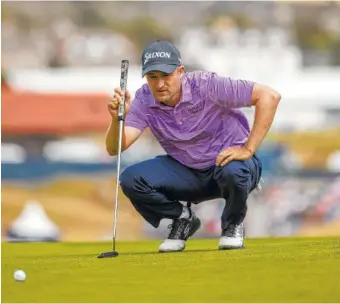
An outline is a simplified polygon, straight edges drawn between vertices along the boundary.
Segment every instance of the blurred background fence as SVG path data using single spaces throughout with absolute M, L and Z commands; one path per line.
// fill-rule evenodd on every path
M 2 2 L 2 83 L 2 132 L 1 155 L 2 201 L 2 235 L 9 240 L 102 240 L 111 238 L 115 179 L 116 158 L 107 155 L 104 143 L 104 135 L 110 119 L 106 106 L 109 94 L 119 83 L 121 59 L 129 59 L 131 63 L 127 87 L 134 93 L 143 83 L 139 62 L 142 49 L 149 43 L 157 39 L 168 39 L 179 47 L 187 71 L 198 70 L 214 71 L 222 75 L 253 80 L 272 86 L 282 94 L 282 100 L 270 132 L 258 152 L 264 163 L 264 185 L 261 193 L 252 193 L 249 199 L 249 212 L 246 222 L 247 236 L 254 237 L 301 235 L 340 235 L 340 1 L 288 2 L 221 2 L 217 1 L 187 2 L 52 2 L 7 2 Z M 121 193 L 118 230 L 118 239 L 137 239 L 165 236 L 167 220 L 158 231 L 144 223 Z M 222 200 L 213 200 L 194 207 L 203 221 L 203 225 L 196 237 L 218 237 Z M 149 131 L 122 156 L 123 169 L 130 164 L 164 153 Z M 254 110 L 245 108 L 244 112 L 252 124 Z

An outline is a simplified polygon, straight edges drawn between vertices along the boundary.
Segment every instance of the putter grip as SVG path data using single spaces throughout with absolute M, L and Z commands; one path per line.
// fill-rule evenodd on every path
M 124 120 L 125 116 L 125 95 L 127 84 L 127 78 L 128 74 L 129 62 L 128 60 L 122 60 L 121 65 L 121 69 L 120 86 L 122 91 L 123 91 L 122 103 L 123 104 L 119 105 L 118 112 L 118 121 Z

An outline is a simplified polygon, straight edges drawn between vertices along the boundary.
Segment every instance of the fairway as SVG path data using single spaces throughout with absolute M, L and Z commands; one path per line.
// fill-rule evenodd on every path
M 340 302 L 340 237 L 336 238 L 291 238 L 246 240 L 246 250 L 220 251 L 216 250 L 218 240 L 189 240 L 185 252 L 157 254 L 158 241 L 132 242 L 118 242 L 117 248 L 120 253 L 119 257 L 111 259 L 97 259 L 97 254 L 111 249 L 111 243 L 70 243 L 16 244 L 2 243 L 2 302 L 154 302 Z M 23 269 L 27 275 L 26 282 L 14 282 L 13 273 L 16 269 Z

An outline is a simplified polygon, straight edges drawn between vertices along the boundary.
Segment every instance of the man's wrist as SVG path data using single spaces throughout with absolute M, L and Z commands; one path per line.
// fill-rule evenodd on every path
M 252 156 L 253 154 L 254 156 L 255 150 L 249 147 L 248 147 L 245 143 L 244 148 L 250 152 Z

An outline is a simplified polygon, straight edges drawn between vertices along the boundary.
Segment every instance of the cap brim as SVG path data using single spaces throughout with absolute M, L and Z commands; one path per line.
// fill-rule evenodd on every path
M 172 73 L 176 69 L 178 65 L 174 65 L 160 64 L 155 64 L 157 65 L 152 65 L 146 68 L 142 71 L 142 77 L 144 77 L 146 73 L 153 71 L 158 71 L 166 73 Z

